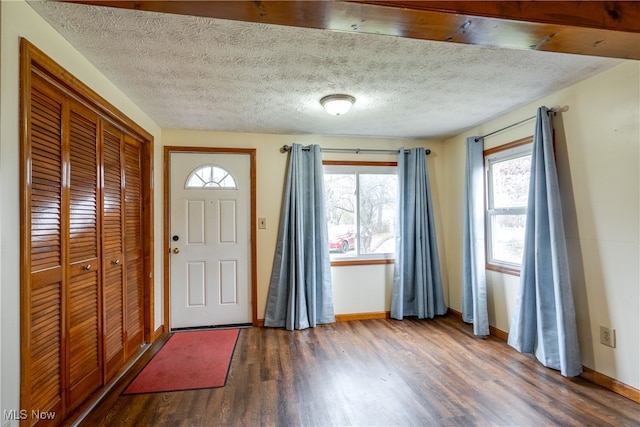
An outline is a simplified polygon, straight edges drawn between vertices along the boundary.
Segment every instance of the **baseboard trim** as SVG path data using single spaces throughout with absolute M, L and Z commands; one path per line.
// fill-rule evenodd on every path
M 583 371 L 579 376 L 584 379 L 600 386 L 635 402 L 640 404 L 640 390 L 636 389 L 613 378 L 609 377 L 590 368 L 583 366 Z M 490 335 L 506 342 L 508 341 L 508 333 L 490 325 Z M 463 321 L 462 317 L 462 313 L 449 307 L 448 312 L 451 316 Z
M 508 333 L 490 325 L 489 327 L 490 331 L 490 335 L 495 337 L 505 342 L 509 341 L 508 340 Z
M 592 369 L 583 366 L 583 371 L 580 375 L 580 377 L 595 384 L 599 385 L 637 403 L 640 403 L 640 391 L 613 378 L 607 376 Z
M 384 312 L 369 312 L 359 313 L 339 314 L 335 315 L 336 322 L 340 322 L 360 320 L 385 319 L 390 318 L 390 314 L 389 310 Z

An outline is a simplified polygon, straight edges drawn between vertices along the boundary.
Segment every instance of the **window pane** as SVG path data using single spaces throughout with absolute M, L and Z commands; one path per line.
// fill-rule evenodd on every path
M 516 264 L 521 264 L 523 251 L 525 231 L 526 215 L 522 214 L 518 215 L 504 215 L 496 214 L 491 216 L 491 248 L 490 261 L 498 261 Z
M 330 174 L 324 173 L 326 211 L 328 226 L 330 251 L 336 253 L 355 256 L 356 240 L 355 232 L 356 228 L 356 177 L 355 173 L 343 174 Z
M 359 174 L 360 182 L 360 254 L 395 253 L 395 222 L 397 207 L 397 182 L 396 175 L 390 174 Z
M 214 188 L 237 188 L 235 180 L 231 174 L 223 168 L 213 165 L 205 165 L 192 172 L 188 178 L 185 188 L 191 189 Z
M 524 156 L 492 163 L 491 177 L 492 175 L 493 205 L 494 208 L 522 207 L 527 205 L 531 157 L 530 154 Z

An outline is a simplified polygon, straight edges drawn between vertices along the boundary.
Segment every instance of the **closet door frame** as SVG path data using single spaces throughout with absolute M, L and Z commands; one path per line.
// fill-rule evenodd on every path
M 30 304 L 31 292 L 31 253 L 30 201 L 31 185 L 29 172 L 30 146 L 31 76 L 37 75 L 66 96 L 80 103 L 97 114 L 100 118 L 120 129 L 126 134 L 142 142 L 142 191 L 143 281 L 143 334 L 145 343 L 152 343 L 162 332 L 162 325 L 155 331 L 154 326 L 154 253 L 153 246 L 154 236 L 153 227 L 154 221 L 153 204 L 153 175 L 154 141 L 152 135 L 50 58 L 26 39 L 20 38 L 20 139 L 21 143 L 20 208 L 20 238 L 21 263 L 20 274 L 21 284 L 20 307 L 21 364 L 20 371 L 20 394 L 21 408 L 31 408 L 30 395 L 31 368 L 28 356 L 31 334 Z M 93 394 L 98 395 L 102 388 Z M 27 425 L 28 419 L 21 423 Z M 62 417 L 70 415 L 66 412 Z M 74 408 L 69 408 L 72 414 Z

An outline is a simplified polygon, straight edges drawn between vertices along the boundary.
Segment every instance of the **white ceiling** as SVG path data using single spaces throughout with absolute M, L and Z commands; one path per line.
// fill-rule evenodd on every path
M 621 62 L 613 59 L 533 51 L 512 50 L 366 34 L 348 33 L 270 25 L 53 2 L 29 2 L 33 8 L 161 127 L 204 130 L 289 134 L 311 134 L 409 138 L 436 138 L 453 135 L 596 74 Z M 330 93 L 347 93 L 357 98 L 349 114 L 337 117 L 326 114 L 319 103 L 320 98 Z

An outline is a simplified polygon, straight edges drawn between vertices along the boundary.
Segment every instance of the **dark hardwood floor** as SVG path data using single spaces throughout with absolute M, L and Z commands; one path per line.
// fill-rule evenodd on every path
M 640 426 L 640 405 L 619 395 L 579 378 L 568 379 L 538 363 L 532 356 L 520 354 L 496 338 L 479 339 L 473 336 L 469 327 L 451 315 L 431 320 L 372 320 L 343 322 L 295 332 L 265 328 L 241 329 L 225 387 L 214 389 L 124 396 L 120 393 L 160 346 L 154 345 L 112 391 L 80 424 L 88 426 L 439 426 L 531 426 L 550 425 L 573 426 Z

